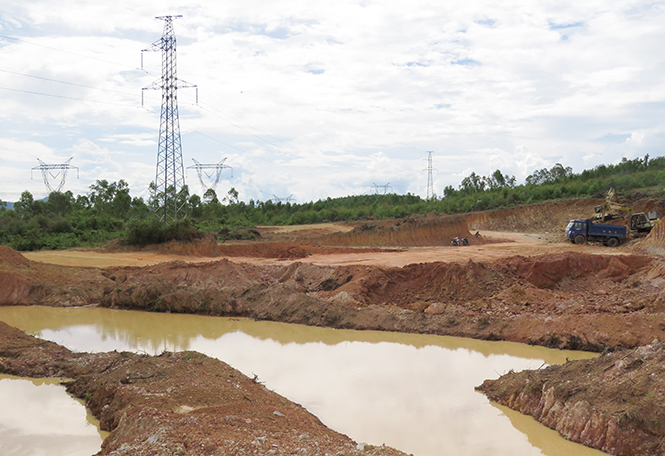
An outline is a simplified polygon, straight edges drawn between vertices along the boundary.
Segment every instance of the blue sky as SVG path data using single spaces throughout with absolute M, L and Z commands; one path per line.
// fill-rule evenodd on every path
M 227 169 L 216 191 L 223 196 L 233 185 L 243 200 L 293 196 L 297 202 L 372 192 L 372 186 L 389 184 L 396 193 L 426 194 L 426 151 L 433 151 L 434 187 L 440 197 L 445 186 L 456 186 L 473 171 L 486 176 L 498 168 L 522 181 L 533 171 L 559 162 L 578 171 L 625 158 L 665 154 L 665 1 L 487 1 L 413 2 L 383 1 L 188 1 L 186 8 L 173 1 L 37 1 L 12 2 L 0 0 L 0 193 L 0 200 L 15 201 L 25 189 L 40 197 L 47 194 L 40 175 L 29 171 L 40 163 L 63 163 L 71 157 L 80 174 L 70 172 L 64 189 L 84 194 L 97 179 L 127 180 L 134 195 L 145 196 L 155 174 L 161 93 L 147 90 L 141 107 L 141 89 L 160 77 L 160 54 L 146 52 L 141 70 L 141 51 L 161 37 L 164 23 L 154 16 L 184 15 L 173 23 L 178 41 L 178 77 L 199 87 L 199 106 L 193 89 L 178 90 L 184 166 L 222 161 L 233 167 L 233 177 Z M 186 172 L 192 192 L 202 193 L 195 172 Z

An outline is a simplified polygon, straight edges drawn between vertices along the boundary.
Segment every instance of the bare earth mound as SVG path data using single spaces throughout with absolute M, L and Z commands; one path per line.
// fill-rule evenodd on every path
M 412 216 L 403 221 L 392 224 L 381 224 L 367 223 L 360 226 L 347 233 L 337 233 L 318 238 L 317 242 L 326 245 L 349 246 L 426 246 L 449 245 L 454 237 L 471 239 L 467 224 L 464 218 L 457 216 L 434 214 Z

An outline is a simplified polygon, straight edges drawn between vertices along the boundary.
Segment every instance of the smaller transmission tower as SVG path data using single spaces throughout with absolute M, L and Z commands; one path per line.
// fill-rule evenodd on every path
M 192 158 L 195 164 L 186 169 L 195 169 L 197 173 L 202 189 L 204 193 L 208 190 L 212 189 L 214 191 L 221 179 L 222 171 L 225 169 L 231 169 L 231 177 L 233 177 L 232 167 L 225 165 L 226 158 L 215 164 L 203 164 Z M 208 170 L 213 170 L 209 172 Z
M 390 183 L 388 183 L 384 185 L 378 185 L 375 183 L 373 183 L 373 189 L 375 194 L 381 194 L 386 195 L 384 194 L 392 193 L 393 189 L 390 185 Z
M 64 186 L 69 169 L 76 169 L 77 173 L 77 178 L 79 178 L 79 168 L 70 164 L 73 157 L 70 157 L 65 163 L 59 164 L 47 164 L 38 158 L 40 165 L 32 168 L 31 171 L 31 180 L 33 177 L 33 171 L 37 170 L 41 171 L 44 183 L 49 193 L 56 192 L 60 192 Z M 50 182 L 51 178 L 58 182 L 54 188 Z M 51 171 L 57 170 L 55 174 Z
M 426 199 L 429 200 L 435 196 L 434 192 L 433 183 L 433 171 L 439 171 L 432 167 L 432 151 L 428 151 L 428 156 L 426 159 L 428 162 L 427 168 L 422 171 L 427 171 L 428 175 L 427 186 L 427 195 Z
M 275 204 L 277 204 L 283 201 L 283 202 L 290 203 L 295 201 L 295 199 L 292 194 L 287 197 L 278 197 L 277 195 L 273 194 L 273 199 L 272 199 Z

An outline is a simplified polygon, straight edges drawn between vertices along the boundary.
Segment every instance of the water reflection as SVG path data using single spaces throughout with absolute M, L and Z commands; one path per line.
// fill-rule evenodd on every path
M 521 431 L 527 435 L 530 443 L 535 446 L 541 448 L 544 454 L 565 454 L 571 456 L 607 456 L 606 453 L 596 450 L 592 450 L 559 437 L 557 433 L 553 430 L 541 425 L 534 419 L 530 416 L 524 415 L 508 408 L 495 403 L 491 404 L 508 417 L 515 428 Z
M 0 308 L 0 319 L 14 326 L 79 351 L 134 350 L 154 354 L 163 351 L 196 350 L 221 359 L 248 375 L 257 374 L 266 386 L 305 406 L 329 426 L 361 442 L 390 445 L 417 456 L 448 454 L 481 455 L 570 455 L 570 450 L 558 451 L 555 445 L 543 445 L 522 432 L 473 388 L 487 378 L 494 378 L 511 369 L 539 368 L 543 363 L 557 363 L 591 354 L 557 351 L 511 343 L 479 341 L 458 338 L 365 331 L 349 331 L 226 318 L 89 309 L 24 308 Z M 599 454 L 576 444 L 580 455 Z M 555 434 L 551 439 L 565 441 Z
M 88 456 L 100 450 L 102 439 L 108 434 L 99 432 L 96 420 L 90 415 L 83 404 L 68 395 L 58 379 L 21 379 L 0 374 L 0 451 L 3 456 L 59 456 L 63 455 Z

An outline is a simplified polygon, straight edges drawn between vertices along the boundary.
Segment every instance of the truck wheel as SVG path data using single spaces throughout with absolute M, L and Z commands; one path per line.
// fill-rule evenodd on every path
M 584 235 L 580 234 L 579 234 L 574 237 L 574 243 L 580 245 L 585 244 L 586 242 L 586 238 Z
M 613 237 L 607 240 L 607 246 L 612 247 L 616 247 L 619 245 L 619 241 L 617 238 Z

